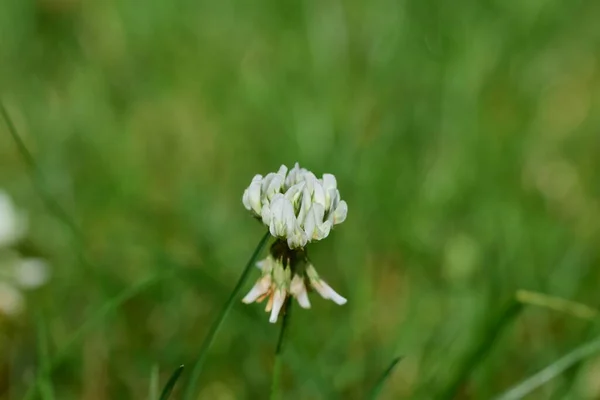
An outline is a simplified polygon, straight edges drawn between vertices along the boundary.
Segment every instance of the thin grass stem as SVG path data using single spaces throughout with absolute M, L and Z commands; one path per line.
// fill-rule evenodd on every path
M 172 392 L 174 387 L 182 373 L 184 369 L 184 365 L 180 365 L 174 372 L 169 379 L 162 392 L 160 398 L 160 400 L 168 400 Z
M 519 384 L 515 386 L 496 398 L 495 400 L 516 400 L 521 399 L 530 394 L 535 390 L 561 374 L 578 363 L 600 352 L 600 337 L 596 339 L 576 348 L 561 358 Z
M 380 395 L 387 380 L 388 380 L 397 364 L 401 361 L 402 357 L 395 357 L 380 377 L 371 391 L 368 398 L 371 400 L 376 400 Z
M 254 264 L 260 253 L 270 236 L 268 230 L 261 239 L 247 263 L 236 285 L 232 291 L 228 299 L 214 322 L 210 328 L 201 346 L 197 360 L 192 370 L 183 398 L 185 400 L 192 400 L 195 395 L 198 380 L 209 349 L 223 321 L 231 309 L 233 304 L 249 275 Z
M 285 310 L 275 352 L 272 382 L 270 397 L 271 400 L 276 400 L 281 399 L 281 384 L 282 362 L 282 358 L 285 340 L 290 318 L 292 305 L 291 297 L 287 298 L 284 310 Z

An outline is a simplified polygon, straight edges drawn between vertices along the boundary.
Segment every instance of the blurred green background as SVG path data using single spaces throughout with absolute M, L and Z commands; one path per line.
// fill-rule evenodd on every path
M 313 296 L 313 309 L 294 312 L 284 363 L 284 399 L 362 399 L 395 355 L 405 356 L 386 384 L 381 398 L 441 399 L 519 288 L 537 291 L 598 307 L 600 270 L 600 2 L 592 0 L 484 0 L 260 1 L 4 0 L 0 3 L 0 97 L 37 166 L 30 169 L 2 120 L 0 124 L 0 186 L 29 217 L 30 230 L 14 249 L 48 259 L 53 275 L 46 286 L 26 293 L 26 307 L 20 315 L 0 318 L 0 398 L 22 398 L 43 362 L 61 361 L 45 383 L 45 395 L 61 400 L 146 399 L 153 369 L 159 368 L 162 385 L 179 363 L 191 367 L 208 330 L 264 231 L 241 205 L 241 195 L 255 173 L 264 174 L 297 161 L 317 174 L 334 173 L 349 208 L 348 220 L 309 251 L 320 274 L 350 302 L 342 308 Z M 540 307 L 527 306 L 499 330 L 497 340 L 451 397 L 462 399 L 488 399 L 533 374 L 600 331 L 589 321 Z M 261 399 L 269 392 L 278 327 L 270 324 L 261 306 L 236 303 L 216 339 L 200 379 L 198 399 Z M 593 358 L 530 395 L 532 399 L 600 399 L 600 358 Z M 159 278 L 95 321 L 72 343 L 72 336 L 117 295 L 158 274 Z M 51 199 L 76 223 L 79 235 L 67 225 Z M 259 276 L 255 271 L 244 290 Z

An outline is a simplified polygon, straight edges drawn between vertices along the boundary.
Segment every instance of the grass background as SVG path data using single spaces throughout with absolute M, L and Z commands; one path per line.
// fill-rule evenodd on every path
M 320 274 L 350 301 L 343 308 L 313 297 L 313 310 L 293 313 L 282 381 L 286 399 L 362 399 L 395 355 L 405 356 L 386 384 L 380 398 L 442 398 L 473 351 L 518 289 L 536 290 L 598 307 L 600 247 L 600 2 L 589 0 L 458 0 L 250 2 L 233 1 L 3 0 L 0 4 L 0 96 L 37 165 L 33 171 L 25 164 L 4 122 L 0 123 L 0 184 L 30 216 L 31 232 L 18 248 L 24 253 L 46 256 L 54 268 L 51 284 L 29 295 L 26 314 L 0 322 L 0 397 L 20 399 L 41 363 L 54 359 L 91 315 L 124 290 L 158 274 L 159 279 L 106 315 L 63 353 L 64 357 L 46 382 L 46 399 L 146 399 L 153 369 L 158 366 L 162 383 L 180 363 L 191 367 L 203 339 L 263 231 L 241 205 L 241 194 L 255 173 L 265 173 L 297 161 L 317 173 L 334 172 L 349 209 L 348 220 L 309 252 Z M 500 334 L 496 343 L 450 398 L 488 399 L 535 372 L 598 332 L 590 322 L 541 308 L 527 307 Z M 237 303 L 221 329 L 201 377 L 199 399 L 265 398 L 269 388 L 278 327 L 270 325 L 260 306 Z M 531 399 L 600 399 L 600 357 L 533 393 Z M 44 195 L 55 200 L 81 230 L 77 235 L 42 202 Z M 40 332 L 47 332 L 47 352 L 39 351 Z

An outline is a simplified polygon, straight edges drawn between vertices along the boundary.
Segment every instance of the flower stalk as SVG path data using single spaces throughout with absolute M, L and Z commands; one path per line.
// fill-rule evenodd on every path
M 271 391 L 270 400 L 276 400 L 281 398 L 281 388 L 282 356 L 283 356 L 284 344 L 291 314 L 292 303 L 290 297 L 285 301 L 281 329 L 280 331 L 275 351 L 275 355 Z
M 202 345 L 196 362 L 192 370 L 183 398 L 185 400 L 192 400 L 195 395 L 198 380 L 209 349 L 223 321 L 229 312 L 233 304 L 249 275 L 251 271 L 251 267 L 255 264 L 257 258 L 270 236 L 269 232 L 266 232 L 252 254 L 245 267 L 237 283 L 214 323 L 212 325 Z

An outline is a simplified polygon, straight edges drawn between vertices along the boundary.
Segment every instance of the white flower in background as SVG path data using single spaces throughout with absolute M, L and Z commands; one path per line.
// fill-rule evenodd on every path
M 9 316 L 13 316 L 18 314 L 22 312 L 24 307 L 24 299 L 21 291 L 8 283 L 0 282 L 0 313 Z
M 9 196 L 4 192 L 0 190 L 0 314 L 11 316 L 18 314 L 25 308 L 25 300 L 21 290 L 29 290 L 38 288 L 47 282 L 49 278 L 49 267 L 43 259 L 24 257 L 8 247 L 24 236 L 27 229 L 26 218 L 16 210 Z
M 340 305 L 345 304 L 347 300 L 336 292 L 324 281 L 320 278 L 316 270 L 307 257 L 305 247 L 308 243 L 321 240 L 328 236 L 334 225 L 342 223 L 346 219 L 348 208 L 346 202 L 341 199 L 336 179 L 332 174 L 324 174 L 320 180 L 311 172 L 296 165 L 290 170 L 285 166 L 281 166 L 278 172 L 254 176 L 242 199 L 244 206 L 268 227 L 270 234 L 277 239 L 271 248 L 271 254 L 257 264 L 262 274 L 252 289 L 243 299 L 244 303 L 260 302 L 267 298 L 266 312 L 270 312 L 270 322 L 275 323 L 286 302 L 288 297 L 294 297 L 303 308 L 311 308 L 307 290 L 314 289 L 325 299 L 329 299 Z
M 38 258 L 21 258 L 13 264 L 12 271 L 13 282 L 19 287 L 23 289 L 36 289 L 44 285 L 49 280 L 49 267 L 45 260 Z
M 27 219 L 24 214 L 17 212 L 9 195 L 0 189 L 0 248 L 10 245 L 21 238 L 25 233 L 27 229 Z
M 48 281 L 49 275 L 49 268 L 47 264 L 44 260 L 36 258 L 21 258 L 17 253 L 12 253 L 0 259 L 0 314 L 11 316 L 17 315 L 23 311 L 25 307 L 25 299 L 22 291 L 35 289 L 43 285 Z

